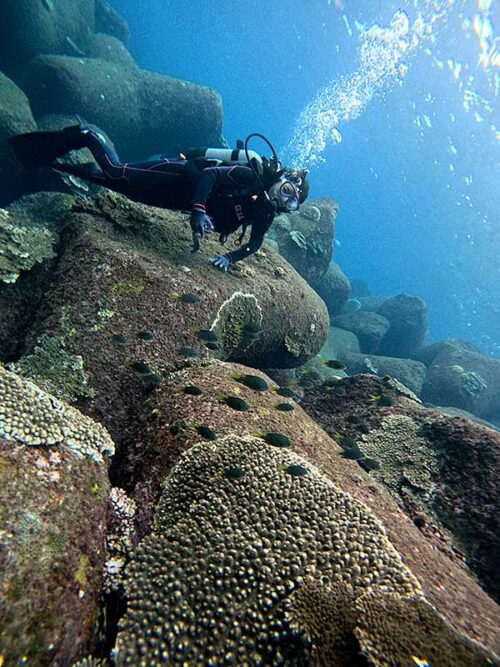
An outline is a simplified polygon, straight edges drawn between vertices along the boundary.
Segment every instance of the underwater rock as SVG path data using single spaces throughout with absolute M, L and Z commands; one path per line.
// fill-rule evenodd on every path
M 336 217 L 338 210 L 338 206 L 333 200 L 325 199 L 309 200 L 302 204 L 298 212 L 278 216 L 269 233 L 269 239 L 276 242 L 280 253 L 310 285 L 318 281 L 327 270 L 331 259 Z
M 0 206 L 5 206 L 14 200 L 30 187 L 32 181 L 31 176 L 19 163 L 12 151 L 7 139 L 14 134 L 36 130 L 36 124 L 32 114 L 28 99 L 21 89 L 10 79 L 0 72 Z
M 2 7 L 2 20 L 0 24 L 0 42 L 2 46 L 0 58 L 0 69 L 16 78 L 21 68 L 40 53 L 51 53 L 72 56 L 81 55 L 87 53 L 88 41 L 95 28 L 95 7 L 94 0 L 66 0 L 59 2 L 52 0 L 18 0 L 14 2 L 3 2 Z
M 418 396 L 421 396 L 422 388 L 426 378 L 427 369 L 422 363 L 409 359 L 403 359 L 396 357 L 391 357 L 376 355 L 369 355 L 350 353 L 346 353 L 338 357 L 346 364 L 346 373 L 350 375 L 368 373 L 372 373 L 380 377 L 389 376 L 394 377 L 406 386 Z
M 500 360 L 477 352 L 470 348 L 448 343 L 441 346 L 441 350 L 432 360 L 428 368 L 428 372 L 422 395 L 423 400 L 432 404 L 450 406 L 465 410 L 485 419 L 495 419 L 500 413 Z
M 120 467 L 121 473 L 132 487 L 139 512 L 139 537 L 149 532 L 153 513 L 165 484 L 174 483 L 180 453 L 185 452 L 189 459 L 198 461 L 200 473 L 192 485 L 182 482 L 178 488 L 183 497 L 182 512 L 191 506 L 194 512 L 198 502 L 193 496 L 194 505 L 190 505 L 191 494 L 202 494 L 204 511 L 217 513 L 217 517 L 227 516 L 228 506 L 220 502 L 221 494 L 211 492 L 213 484 L 244 485 L 240 491 L 253 490 L 254 468 L 237 454 L 240 439 L 249 444 L 252 454 L 249 458 L 258 460 L 262 435 L 272 432 L 287 435 L 292 443 L 285 449 L 275 448 L 279 457 L 284 450 L 294 457 L 275 474 L 269 469 L 269 479 L 290 480 L 284 484 L 301 484 L 305 479 L 317 480 L 318 470 L 349 497 L 348 504 L 355 498 L 368 506 L 385 528 L 390 540 L 421 584 L 427 598 L 456 629 L 492 647 L 498 646 L 496 632 L 500 611 L 494 603 L 477 585 L 460 562 L 443 549 L 440 540 L 427 537 L 403 514 L 396 501 L 368 474 L 355 462 L 344 459 L 339 446 L 291 400 L 286 401 L 296 407 L 292 412 L 281 412 L 274 407 L 280 399 L 275 391 L 256 392 L 238 383 L 233 375 L 255 373 L 244 367 L 214 361 L 210 363 L 198 362 L 167 376 L 161 389 L 150 396 L 142 409 L 141 425 Z M 257 500 L 246 510 L 240 508 L 242 522 L 250 519 L 253 544 L 271 545 L 275 535 L 274 528 L 267 533 L 259 529 L 260 516 L 271 522 L 277 516 L 265 507 L 261 513 L 263 499 L 276 497 L 273 493 L 259 491 Z M 130 571 L 133 577 L 147 578 L 146 589 L 156 584 L 145 575 L 147 568 L 145 554 L 156 547 L 158 533 L 154 532 L 139 548 L 136 561 Z M 241 388 L 241 395 L 251 406 L 247 412 L 234 412 L 219 400 L 219 395 L 235 394 L 235 387 Z M 137 635 L 127 616 L 122 623 L 123 631 L 118 645 L 134 652 Z M 198 423 L 217 428 L 218 441 L 204 442 L 203 448 L 189 449 L 202 441 L 197 431 Z M 205 457 L 211 457 L 220 441 L 233 443 L 225 454 L 223 468 L 213 467 Z M 203 597 L 199 601 L 208 614 L 223 600 L 225 607 L 228 602 L 222 590 L 210 599 Z M 166 562 L 160 554 L 155 559 L 165 577 L 174 576 L 171 548 Z M 388 393 L 403 397 L 409 392 L 381 379 L 362 376 L 377 382 Z M 240 524 L 234 536 L 232 524 L 224 524 L 225 544 L 246 535 Z M 293 477 L 285 472 L 288 465 L 298 465 L 310 471 L 307 476 Z M 204 391 L 201 396 L 186 397 L 182 389 L 188 384 L 196 385 Z M 357 576 L 347 559 L 337 572 L 339 577 Z M 304 551 L 307 541 L 289 541 L 285 549 Z M 179 534 L 179 554 L 186 547 L 191 555 L 195 552 Z M 231 479 L 224 471 L 233 470 L 246 472 Z M 207 522 L 202 529 L 205 535 L 211 534 L 213 523 Z M 323 390 L 332 406 L 339 400 Z M 230 570 L 225 571 L 226 582 L 232 580 Z M 279 484 L 274 492 L 279 495 L 283 487 Z M 237 493 L 240 486 L 227 486 Z M 183 424 L 181 428 L 171 429 L 173 424 Z M 183 609 L 180 597 L 177 609 Z M 338 530 L 339 540 L 345 530 Z M 243 546 L 236 553 L 244 554 Z M 166 608 L 163 603 L 155 608 Z
M 345 329 L 355 334 L 359 342 L 361 348 L 361 352 L 365 354 L 377 354 L 381 342 L 389 329 L 390 325 L 389 321 L 382 316 L 376 313 L 361 311 L 355 312 L 342 314 L 331 319 L 331 326 Z
M 113 37 L 121 41 L 126 48 L 128 48 L 130 39 L 130 31 L 127 23 L 123 17 L 114 9 L 107 0 L 95 0 L 95 29 L 97 33 L 104 33 Z
M 71 664 L 95 638 L 95 620 L 99 610 L 102 571 L 105 555 L 105 531 L 109 489 L 106 460 L 113 451 L 113 443 L 103 427 L 34 385 L 0 367 L 0 548 L 0 655 L 6 665 L 27 664 L 37 666 L 52 664 Z
M 405 294 L 400 294 L 386 300 L 380 307 L 377 312 L 390 322 L 390 326 L 383 339 L 378 350 L 379 354 L 386 356 L 408 358 L 412 352 L 423 345 L 427 332 L 428 325 L 427 306 L 421 298 Z
M 355 278 L 349 282 L 351 282 L 351 288 L 352 292 L 351 293 L 352 297 L 358 299 L 361 297 L 367 297 L 371 296 L 371 291 L 367 284 L 363 280 L 358 278 Z
M 456 354 L 461 350 L 465 352 L 481 353 L 481 351 L 478 347 L 467 341 L 459 339 L 446 339 L 435 343 L 424 346 L 412 351 L 411 358 L 420 361 L 429 367 L 438 355 L 445 351 Z
M 136 204 L 118 195 L 103 191 L 95 198 L 74 198 L 63 194 L 71 203 L 58 218 L 67 224 L 56 277 L 31 328 L 25 351 L 30 355 L 41 335 L 63 336 L 66 354 L 81 356 L 89 384 L 96 393 L 84 408 L 102 419 L 119 443 L 126 441 L 131 412 L 151 390 L 132 369 L 133 362 L 146 362 L 156 375 L 186 362 L 178 351 L 186 346 L 203 358 L 214 356 L 244 362 L 251 366 L 270 365 L 297 366 L 314 356 L 322 345 L 328 328 L 328 318 L 324 304 L 291 267 L 276 254 L 254 256 L 244 262 L 255 270 L 244 274 L 236 270 L 223 274 L 213 269 L 207 259 L 220 248 L 215 240 L 206 241 L 200 253 L 191 254 L 191 234 L 184 215 Z M 221 347 L 212 353 L 195 333 L 200 330 L 214 329 Z M 196 294 L 196 303 L 185 303 L 172 294 Z M 153 340 L 145 341 L 134 335 L 142 330 L 156 332 Z M 287 280 L 275 278 L 273 272 L 277 264 L 283 268 Z M 124 335 L 129 344 L 117 346 L 112 334 Z M 179 268 L 187 265 L 192 269 L 188 274 Z
M 121 158 L 128 160 L 141 160 L 160 151 L 174 156 L 192 146 L 221 146 L 222 108 L 220 96 L 215 90 L 162 75 L 141 70 L 132 64 L 125 65 L 98 58 L 73 58 L 56 55 L 39 55 L 30 62 L 23 72 L 23 88 L 30 100 L 34 115 L 38 117 L 53 114 L 77 114 L 90 120 L 111 137 Z M 125 107 L 128 113 L 121 113 Z
M 348 301 L 351 289 L 349 281 L 342 271 L 340 267 L 332 260 L 329 264 L 327 271 L 317 280 L 315 280 L 310 284 L 326 303 L 330 317 L 338 315 Z
M 101 32 L 91 36 L 89 41 L 88 56 L 94 58 L 100 59 L 114 63 L 130 69 L 136 66 L 135 61 L 121 40 L 113 36 Z
M 365 297 L 360 297 L 357 299 L 360 303 L 360 310 L 371 312 L 378 312 L 381 306 L 391 297 L 370 295 Z
M 334 358 L 342 359 L 345 354 L 350 353 L 360 353 L 360 347 L 359 342 L 355 334 L 342 328 L 331 326 L 329 330 L 328 336 L 323 347 L 320 351 L 319 355 L 323 358 L 329 359 Z
M 330 393 L 322 387 L 306 390 L 301 405 L 327 432 L 355 438 L 361 453 L 380 462 L 380 469 L 369 473 L 396 496 L 412 519 L 418 509 L 432 518 L 429 523 L 436 522 L 435 533 L 441 536 L 441 549 L 445 548 L 447 532 L 451 533 L 455 550 L 464 554 L 467 564 L 479 578 L 490 595 L 500 600 L 500 576 L 494 560 L 500 546 L 500 433 L 464 419 L 448 417 L 437 411 L 424 407 L 390 379 L 366 375 L 358 375 L 338 381 Z M 368 426 L 368 431 L 360 433 L 357 426 L 362 423 Z M 390 405 L 384 407 L 381 397 L 388 397 Z

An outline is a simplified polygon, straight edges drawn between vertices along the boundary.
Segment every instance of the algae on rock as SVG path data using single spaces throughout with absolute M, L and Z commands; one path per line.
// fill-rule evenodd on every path
M 7 365 L 10 370 L 32 381 L 46 391 L 53 394 L 59 398 L 69 402 L 74 402 L 80 397 L 93 397 L 95 393 L 88 383 L 88 376 L 84 369 L 84 364 L 82 356 L 67 353 L 64 346 L 64 337 L 50 337 L 45 334 L 39 338 L 32 354 L 24 356 L 17 362 Z
M 30 270 L 36 263 L 40 263 L 55 256 L 53 248 L 56 241 L 56 234 L 45 226 L 32 224 L 17 224 L 15 216 L 5 209 L 0 209 L 0 281 L 7 283 L 15 283 L 22 271 Z

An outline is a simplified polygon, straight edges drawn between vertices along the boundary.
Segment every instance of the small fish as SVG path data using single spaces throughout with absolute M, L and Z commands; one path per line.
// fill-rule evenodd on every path
M 257 338 L 262 333 L 262 329 L 258 324 L 246 323 L 241 329 L 241 334 L 244 339 L 249 339 L 251 340 Z
M 339 361 L 334 359 L 329 359 L 331 360 L 321 360 L 321 364 L 322 364 L 331 369 L 338 370 L 343 370 L 347 367 Z
M 194 304 L 200 302 L 200 297 L 193 293 L 185 293 L 181 294 L 176 292 L 171 292 L 171 298 L 182 303 L 189 304 Z
M 380 395 L 375 394 L 371 394 L 369 397 L 369 401 L 372 402 L 378 401 L 380 399 Z
M 197 352 L 194 348 L 190 347 L 181 347 L 178 352 L 180 356 L 182 356 L 188 358 L 193 358 L 198 356 Z
M 277 410 L 285 412 L 290 412 L 294 410 L 294 406 L 288 403 L 280 403 L 275 406 Z
M 217 439 L 217 435 L 215 431 L 214 431 L 208 427 L 203 425 L 198 425 L 197 427 L 196 425 L 196 430 L 200 436 L 206 439 L 206 440 L 213 441 Z
M 216 342 L 218 339 L 216 333 L 211 330 L 205 329 L 194 329 L 193 331 L 198 339 L 208 342 Z
M 222 400 L 227 405 L 233 409 L 237 411 L 247 411 L 250 407 L 248 403 L 243 399 L 239 397 L 235 396 L 225 396 Z
M 233 375 L 234 379 L 248 387 L 253 390 L 261 392 L 269 390 L 269 385 L 264 379 L 260 377 L 255 375 L 245 374 L 236 374 Z
M 233 468 L 229 468 L 225 470 L 224 470 L 223 474 L 226 478 L 234 480 L 239 480 L 245 477 L 246 474 L 245 471 L 240 468 L 235 467 Z
M 184 388 L 183 392 L 189 395 L 196 396 L 202 395 L 201 394 L 203 393 L 201 389 L 198 387 L 194 385 L 188 385 Z
M 296 396 L 295 392 L 289 387 L 278 387 L 277 391 L 275 392 L 281 396 L 291 398 L 295 398 Z
M 269 444 L 273 446 L 280 447 L 288 447 L 291 443 L 291 439 L 287 436 L 281 433 L 277 432 L 269 432 L 262 436 L 265 441 Z
M 339 440 L 339 443 L 342 447 L 347 449 L 357 447 L 357 443 L 356 442 L 352 437 L 348 436 L 341 436 Z
M 160 374 L 156 373 L 149 373 L 151 374 L 143 375 L 142 378 L 148 385 L 153 386 L 159 386 L 162 382 L 162 377 Z
M 388 407 L 394 405 L 394 401 L 390 396 L 381 394 L 378 400 L 379 405 Z
M 360 423 L 355 426 L 357 427 L 355 427 L 357 431 L 363 434 L 367 434 L 370 432 L 370 428 L 369 427 L 366 423 L 361 423 L 360 421 Z
M 309 470 L 303 466 L 296 464 L 291 464 L 293 465 L 289 465 L 286 469 L 285 472 L 295 477 L 303 476 L 308 474 Z
M 213 351 L 219 350 L 220 345 L 216 342 L 209 341 L 207 342 L 206 343 L 206 348 Z
M 367 472 L 378 470 L 380 469 L 380 464 L 378 460 L 368 457 L 364 457 L 357 460 L 359 465 Z
M 137 332 L 136 337 L 141 340 L 146 341 L 150 341 L 154 339 L 155 337 L 153 333 L 149 331 L 145 330 L 144 330 Z
M 117 344 L 118 345 L 125 345 L 129 342 L 126 336 L 122 334 L 112 334 L 110 337 L 113 343 Z
M 151 367 L 146 362 L 142 362 L 136 361 L 138 362 L 130 362 L 128 365 L 135 373 L 141 376 L 145 376 L 153 374 Z

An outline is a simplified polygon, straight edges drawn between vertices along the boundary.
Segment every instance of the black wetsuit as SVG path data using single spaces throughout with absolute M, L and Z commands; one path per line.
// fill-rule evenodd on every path
M 89 147 L 101 171 L 90 165 L 76 165 L 52 164 L 57 170 L 67 172 L 123 194 L 133 200 L 150 205 L 177 210 L 193 211 L 193 205 L 203 206 L 210 217 L 221 242 L 224 243 L 228 235 L 243 227 L 243 235 L 247 226 L 251 226 L 250 240 L 239 249 L 227 254 L 231 263 L 237 262 L 259 249 L 276 213 L 265 197 L 253 171 L 250 167 L 234 164 L 229 165 L 205 158 L 186 159 L 174 159 L 159 155 L 142 162 L 122 163 L 113 149 L 109 147 L 96 128 L 82 128 L 73 148 Z M 242 234 L 237 242 L 241 243 Z

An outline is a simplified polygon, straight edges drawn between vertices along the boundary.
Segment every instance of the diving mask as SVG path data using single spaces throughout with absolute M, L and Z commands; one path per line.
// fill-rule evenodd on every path
M 275 203 L 279 211 L 290 212 L 298 210 L 299 206 L 299 194 L 298 185 L 296 186 L 291 180 L 285 179 L 281 179 L 270 187 L 268 192 L 270 200 Z

